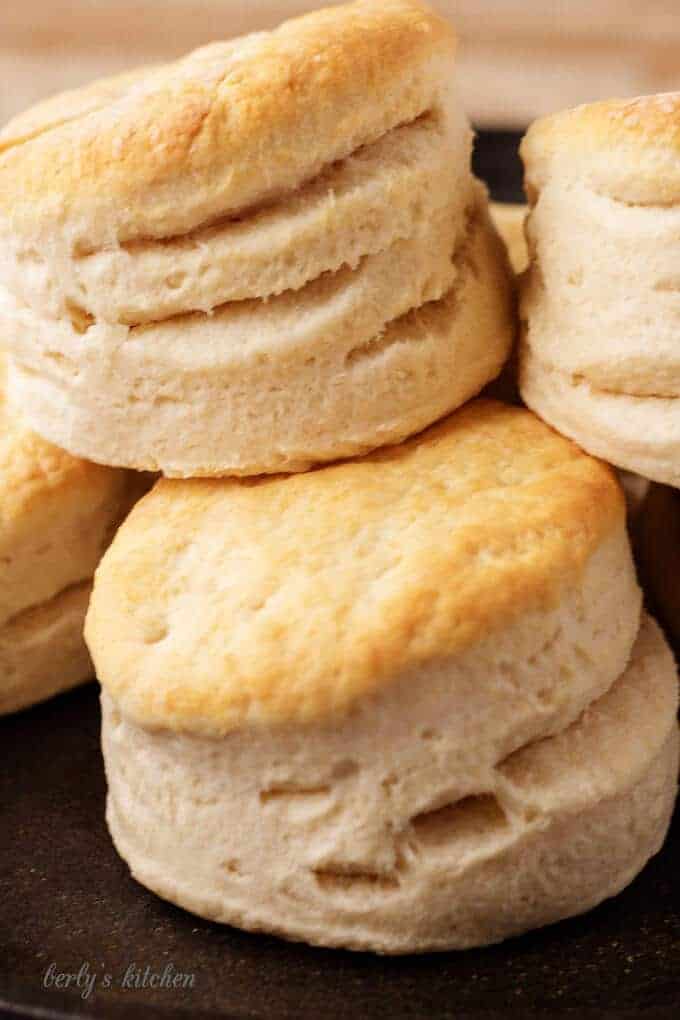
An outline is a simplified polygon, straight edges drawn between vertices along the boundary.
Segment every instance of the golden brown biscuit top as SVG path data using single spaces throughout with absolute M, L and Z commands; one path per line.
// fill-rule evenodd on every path
M 531 202 L 550 177 L 574 177 L 585 180 L 598 191 L 620 201 L 643 205 L 666 204 L 680 201 L 680 92 L 625 99 L 612 99 L 582 106 L 540 119 L 531 126 L 522 143 L 520 151 L 526 168 L 527 191 Z
M 314 176 L 322 167 L 433 107 L 439 90 L 448 87 L 455 40 L 448 24 L 415 0 L 360 0 L 287 21 L 273 32 L 261 32 L 201 48 L 172 64 L 116 77 L 51 100 L 16 118 L 0 133 L 0 231 L 28 243 L 47 243 L 55 235 L 72 250 L 86 250 L 129 239 L 163 237 L 183 232 L 273 198 Z
M 98 570 L 85 633 L 103 686 L 128 716 L 147 726 L 216 736 L 246 724 L 299 723 L 333 717 L 415 669 L 453 656 L 526 613 L 558 602 L 564 585 L 578 578 L 586 561 L 612 529 L 625 527 L 623 497 L 612 472 L 547 427 L 528 411 L 477 400 L 443 422 L 399 446 L 303 474 L 253 479 L 162 481 L 138 504 L 119 532 Z

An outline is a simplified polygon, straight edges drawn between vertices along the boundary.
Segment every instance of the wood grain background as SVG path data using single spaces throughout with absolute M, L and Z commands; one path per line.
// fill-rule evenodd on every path
M 680 89 L 680 3 L 676 0 L 588 0 L 545 2 L 536 0 L 435 0 L 434 4 L 455 22 L 461 38 L 459 79 L 468 111 L 480 127 L 521 127 L 540 114 L 600 97 Z M 45 95 L 136 64 L 172 57 L 206 41 L 276 24 L 285 17 L 322 5 L 322 0 L 101 0 L 0 0 L 0 122 Z

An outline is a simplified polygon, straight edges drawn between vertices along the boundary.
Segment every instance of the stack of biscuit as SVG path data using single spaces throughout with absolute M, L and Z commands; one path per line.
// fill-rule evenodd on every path
M 324 945 L 397 953 L 483 945 L 588 909 L 625 886 L 663 842 L 675 798 L 678 756 L 676 675 L 672 656 L 656 624 L 643 613 L 627 534 L 623 495 L 613 472 L 524 410 L 474 396 L 503 369 L 514 337 L 513 282 L 505 251 L 489 219 L 487 195 L 470 171 L 471 134 L 453 87 L 455 42 L 450 26 L 415 0 L 361 0 L 286 23 L 276 30 L 206 47 L 169 66 L 133 73 L 51 101 L 14 120 L 0 136 L 0 216 L 3 332 L 9 351 L 9 389 L 33 428 L 70 452 L 113 467 L 160 471 L 165 477 L 132 509 L 98 567 L 85 633 L 102 687 L 102 742 L 108 782 L 107 820 L 115 845 L 137 879 L 163 897 L 207 918 Z

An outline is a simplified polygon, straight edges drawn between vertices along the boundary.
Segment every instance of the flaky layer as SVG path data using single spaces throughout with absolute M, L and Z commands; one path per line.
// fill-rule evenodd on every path
M 680 207 L 633 207 L 596 193 L 586 184 L 557 176 L 549 180 L 538 195 L 527 224 L 533 255 L 532 267 L 522 283 L 521 315 L 527 325 L 527 341 L 539 357 L 563 372 L 582 377 L 595 388 L 633 396 L 680 397 L 680 344 L 677 337 L 680 312 L 680 275 L 677 268 L 680 251 Z
M 205 314 L 170 317 L 135 328 L 93 319 L 84 310 L 72 305 L 70 317 L 52 320 L 31 302 L 25 304 L 8 293 L 2 311 L 8 326 L 8 345 L 15 358 L 23 348 L 28 358 L 41 339 L 33 337 L 30 324 L 38 320 L 38 326 L 54 346 L 61 344 L 64 355 L 79 342 L 105 358 L 108 351 L 124 342 L 156 350 L 156 359 L 166 358 L 168 364 L 192 358 L 200 363 L 225 361 L 256 349 L 263 352 L 283 341 L 289 346 L 300 345 L 313 329 L 323 343 L 329 344 L 348 331 L 358 340 L 368 339 L 388 322 L 423 302 L 440 298 L 453 284 L 458 269 L 453 256 L 464 245 L 474 209 L 486 200 L 480 186 L 466 191 L 468 209 L 461 209 L 457 198 L 447 202 L 437 219 L 415 235 L 398 239 L 391 245 L 361 259 L 355 268 L 343 264 L 335 273 L 325 273 L 296 290 L 287 290 L 268 300 L 230 301 Z M 21 314 L 26 327 L 18 337 L 12 326 L 12 318 Z M 176 350 L 181 343 L 190 353 L 182 358 Z
M 31 311 L 6 302 L 5 317 L 13 353 L 16 394 L 38 430 L 66 448 L 98 461 L 186 476 L 257 473 L 304 469 L 311 463 L 359 453 L 396 440 L 426 426 L 479 391 L 501 369 L 512 340 L 513 326 L 510 287 L 504 252 L 480 206 L 460 247 L 453 251 L 458 226 L 445 219 L 433 225 L 429 236 L 398 242 L 382 254 L 367 257 L 355 271 L 342 270 L 266 302 L 240 302 L 227 305 L 211 316 L 195 315 L 135 329 L 97 324 L 84 332 L 37 318 Z
M 466 210 L 472 200 L 472 178 L 469 171 L 471 132 L 453 96 L 444 110 L 398 128 L 328 168 L 309 183 L 269 206 L 178 237 L 139 241 L 78 254 L 61 251 L 56 243 L 44 251 L 7 241 L 0 251 L 0 265 L 5 286 L 43 317 L 122 322 L 133 325 L 196 310 L 207 312 L 229 301 L 268 297 L 290 290 L 296 290 L 325 272 L 357 267 L 362 258 L 388 249 L 397 241 L 428 233 L 434 224 L 446 218 L 464 233 Z
M 589 384 L 587 380 L 563 371 L 546 360 L 525 343 L 520 352 L 520 391 L 528 406 L 562 433 L 573 439 L 588 452 L 620 467 L 649 479 L 680 487 L 680 398 L 670 397 L 636 396 L 602 390 Z
M 594 104 L 540 121 L 530 129 L 522 147 L 529 197 L 533 207 L 527 225 L 533 264 L 523 280 L 521 312 L 525 330 L 521 391 L 530 406 L 589 451 L 646 477 L 678 484 L 679 446 L 680 349 L 677 339 L 680 287 L 677 270 L 680 186 L 677 170 L 680 132 L 680 95 L 670 95 Z
M 230 216 L 296 188 L 335 161 L 376 140 L 390 130 L 436 108 L 449 83 L 455 42 L 447 23 L 413 0 L 363 0 L 285 22 L 278 30 L 209 45 L 175 63 L 91 86 L 82 93 L 71 93 L 11 122 L 0 135 L 0 232 L 42 247 L 57 237 L 64 250 L 91 249 L 128 240 L 185 233 L 219 217 Z
M 147 731 L 122 716 L 108 694 L 103 695 L 103 745 L 109 790 L 106 817 L 117 848 L 138 880 L 161 896 L 211 919 L 321 944 L 394 953 L 465 947 L 489 943 L 588 909 L 627 884 L 662 843 L 674 802 L 678 769 L 677 680 L 672 657 L 656 625 L 645 620 L 626 672 L 579 718 L 553 736 L 512 750 L 502 743 L 486 744 L 485 718 L 466 711 L 442 676 L 437 697 L 428 701 L 432 678 L 421 678 L 402 690 L 400 702 L 369 704 L 343 726 L 259 733 L 251 731 L 209 741 Z
M 611 682 L 624 665 L 638 624 L 639 600 L 626 534 L 623 496 L 611 472 L 554 433 L 526 411 L 479 400 L 411 441 L 357 460 L 298 475 L 244 482 L 238 480 L 161 482 L 127 520 L 99 568 L 86 634 L 102 685 L 138 723 L 206 734 L 222 734 L 251 721 L 255 726 L 341 717 L 363 699 L 421 668 L 450 668 L 488 637 L 506 664 L 514 660 L 513 644 L 524 631 L 526 613 L 550 613 L 568 596 L 576 600 L 570 627 L 589 626 L 602 597 L 608 600 L 602 626 L 588 638 L 589 680 L 604 668 Z M 558 677 L 560 632 L 543 631 L 532 617 L 527 640 L 544 642 L 555 668 L 545 673 Z M 597 556 L 601 550 L 607 567 L 600 573 Z
M 93 668 L 83 637 L 83 627 L 91 589 L 90 581 L 68 588 L 41 605 L 24 611 L 0 627 L 0 715 L 16 711 L 34 704 L 92 678 Z

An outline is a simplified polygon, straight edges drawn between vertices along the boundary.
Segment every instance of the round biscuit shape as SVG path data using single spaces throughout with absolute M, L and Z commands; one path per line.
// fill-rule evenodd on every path
M 359 0 L 285 23 L 276 30 L 209 45 L 170 65 L 133 72 L 54 99 L 12 122 L 0 134 L 0 311 L 13 364 L 12 388 L 37 432 L 72 453 L 99 463 L 181 477 L 239 475 L 306 470 L 310 465 L 362 453 L 415 433 L 474 395 L 499 372 L 513 340 L 513 303 L 507 261 L 485 215 L 486 197 L 470 172 L 471 131 L 451 83 L 455 40 L 448 24 L 415 0 Z
M 680 94 L 594 104 L 541 120 L 529 130 L 522 147 L 531 211 L 526 224 L 532 264 L 521 280 L 520 313 L 523 325 L 520 386 L 524 402 L 591 452 L 639 475 L 678 486 L 680 463 L 678 398 L 680 394 L 680 348 L 677 342 L 680 289 L 677 271 L 680 230 L 678 151 L 680 132 Z
M 344 717 L 373 696 L 416 683 L 424 699 L 431 679 L 433 708 L 439 683 L 461 685 L 461 703 L 488 720 L 494 741 L 506 728 L 527 740 L 574 716 L 623 671 L 639 623 L 640 599 L 626 533 L 624 498 L 612 472 L 557 435 L 526 410 L 478 400 L 410 441 L 361 458 L 297 475 L 247 480 L 161 481 L 127 519 L 99 567 L 85 633 L 102 685 L 124 713 L 140 725 L 216 737 L 242 727 L 301 725 Z M 531 664 L 516 674 L 516 661 Z

